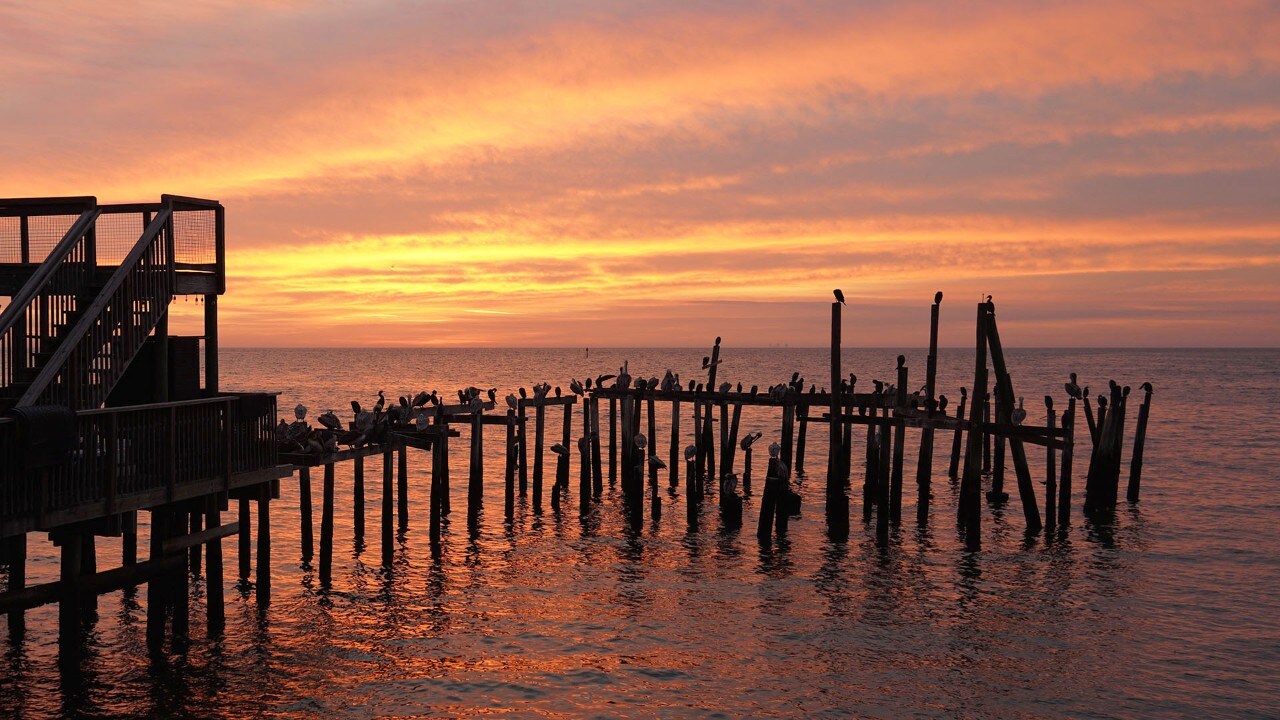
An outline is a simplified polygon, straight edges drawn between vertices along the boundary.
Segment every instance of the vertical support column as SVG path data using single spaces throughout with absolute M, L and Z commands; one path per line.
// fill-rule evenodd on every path
M 310 468 L 304 465 L 298 469 L 299 479 L 300 542 L 302 560 L 305 564 L 312 559 L 314 551 L 313 513 Z
M 483 409 L 472 414 L 471 422 L 470 453 L 470 461 L 468 483 L 468 523 L 474 523 L 478 518 L 483 496 Z
M 210 637 L 219 637 L 225 629 L 225 605 L 222 542 L 221 538 L 214 538 L 208 545 L 206 565 L 206 612 L 207 632 Z M 217 496 L 209 496 L 205 502 L 205 525 L 209 528 L 220 527 L 220 506 Z
M 258 510 L 258 519 L 256 585 L 256 594 L 257 602 L 262 605 L 269 604 L 271 596 L 271 541 L 270 512 L 271 490 L 270 483 L 265 483 L 260 486 L 260 495 L 257 502 Z
M 611 396 L 609 400 L 609 479 L 611 487 L 616 482 L 617 476 L 618 448 L 617 443 L 618 413 L 618 398 Z
M 166 573 L 151 576 L 147 583 L 147 623 L 146 634 L 148 647 L 154 652 L 160 649 L 163 643 L 165 630 L 165 615 L 169 600 L 168 585 Z M 168 534 L 168 511 L 161 509 L 153 509 L 150 513 L 149 548 L 149 559 L 154 563 L 159 563 L 164 560 L 163 544 Z
M 800 403 L 798 406 L 798 416 L 799 426 L 796 453 L 796 474 L 800 475 L 804 473 L 805 454 L 808 430 L 808 425 L 809 403 L 801 397 Z
M 219 341 L 218 318 L 218 294 L 204 294 L 204 326 L 205 386 L 206 392 L 212 395 L 218 393 L 220 388 L 219 373 Z
M 526 400 L 522 398 L 517 401 L 517 411 L 519 418 L 519 423 L 516 428 L 519 440 L 519 492 L 521 497 L 526 497 L 528 490 L 528 448 L 527 415 Z
M 394 452 L 385 445 L 382 457 L 383 481 L 382 486 L 381 538 L 382 564 L 387 567 L 391 566 L 394 553 L 393 525 L 394 503 Z M 433 472 L 432 482 L 433 504 L 435 500 L 437 473 Z
M 1068 402 L 1068 408 L 1063 417 L 1063 440 L 1064 444 L 1061 474 L 1059 488 L 1058 513 L 1058 525 L 1064 527 L 1068 526 L 1070 521 L 1070 503 L 1072 488 L 1072 466 L 1074 450 L 1074 432 L 1077 410 L 1076 397 L 1071 397 Z
M 1016 402 L 1011 379 L 1005 360 L 994 311 L 994 304 L 987 301 L 987 334 L 991 352 L 991 359 L 997 382 L 996 391 L 998 395 L 1001 408 L 1000 423 L 1006 425 L 1012 425 L 1011 417 Z M 1016 472 L 1019 493 L 1027 531 L 1031 533 L 1039 533 L 1043 526 L 1023 442 L 1017 438 L 1008 438 L 1008 444 Z
M 400 444 L 397 453 L 398 472 L 397 477 L 397 504 L 398 526 L 400 531 L 407 530 L 409 525 L 408 473 L 407 464 L 407 448 L 406 444 Z M 447 432 L 447 428 L 442 427 L 443 431 Z M 447 476 L 445 480 L 447 484 Z
M 975 358 L 974 401 L 971 406 L 958 509 L 958 521 L 964 530 L 967 550 L 974 551 L 981 549 L 981 476 L 984 406 L 983 400 L 987 395 L 987 342 L 986 331 L 987 309 L 986 303 L 979 303 L 977 309 Z
M 121 514 L 122 532 L 122 566 L 136 565 L 137 561 L 137 511 L 130 511 Z
M 897 370 L 897 387 L 894 414 L 894 439 L 890 496 L 890 521 L 897 526 L 901 523 L 901 507 L 904 478 L 903 466 L 904 462 L 905 424 L 901 415 L 907 400 L 908 369 L 905 365 L 905 356 L 899 354 Z
M 326 586 L 331 582 L 334 532 L 335 468 L 333 463 L 326 463 L 324 467 L 320 545 L 320 580 L 322 585 Z
M 166 308 L 157 322 L 154 330 L 155 348 L 155 373 L 153 377 L 154 387 L 154 396 L 157 402 L 167 402 L 169 398 L 169 318 L 168 311 Z
M 603 473 L 600 428 L 600 421 L 599 398 L 592 395 L 590 402 L 591 408 L 591 442 L 592 464 L 592 490 L 594 498 L 601 498 L 603 491 Z
M 82 537 L 75 535 L 63 535 L 60 539 L 61 560 L 59 594 L 59 642 L 61 650 L 61 656 L 68 659 L 77 656 L 80 643 L 80 630 L 84 609 L 83 602 L 84 596 L 81 584 L 83 553 Z
M 364 456 L 356 456 L 353 460 L 353 533 L 358 542 L 363 538 L 365 530 L 365 491 Z
M 563 417 L 561 439 L 560 443 L 565 448 L 565 452 L 557 457 L 556 478 L 556 488 L 555 493 L 567 495 L 569 485 L 570 469 L 570 459 L 573 445 L 571 428 L 573 413 L 573 405 L 566 404 L 563 408 Z
M 429 515 L 429 543 L 434 558 L 440 554 L 441 535 L 441 524 L 444 506 L 444 496 L 447 491 L 445 477 L 448 451 L 446 446 L 448 432 L 443 420 L 443 412 L 438 408 L 436 426 L 441 432 L 432 442 L 432 480 L 430 484 Z
M 672 489 L 679 486 L 679 469 L 681 462 L 681 450 L 680 415 L 681 403 L 678 397 L 671 401 L 672 412 L 670 425 L 671 431 L 668 468 L 669 474 L 669 484 Z
M 1057 516 L 1056 507 L 1057 484 L 1056 479 L 1056 454 L 1055 445 L 1057 441 L 1054 436 L 1056 428 L 1056 417 L 1051 396 L 1045 395 L 1045 402 L 1047 413 L 1047 425 L 1048 433 L 1046 469 L 1046 495 L 1045 514 L 1046 532 L 1051 533 L 1056 529 Z
M 846 424 L 843 419 L 844 409 L 842 362 L 842 322 L 841 315 L 842 303 L 833 301 L 831 314 L 830 367 L 829 443 L 828 469 L 826 483 L 826 516 L 828 535 L 833 541 L 845 541 L 849 532 L 849 501 L 844 488 L 844 480 L 847 475 L 842 469 L 848 452 L 845 442 Z M 751 451 L 748 447 L 744 458 L 749 467 Z
M 954 433 L 949 470 L 949 477 L 954 480 L 959 478 L 959 467 L 964 429 L 966 405 L 968 397 L 966 387 L 960 387 L 961 398 L 958 404 L 956 416 L 956 428 Z
M 251 523 L 250 500 L 241 497 L 238 501 L 238 562 L 239 578 L 242 583 L 247 582 L 251 571 Z M 156 515 L 153 513 L 153 522 Z
M 6 557 L 9 568 L 7 591 L 14 592 L 21 590 L 26 586 L 27 536 L 23 532 L 3 541 L 6 547 Z M 19 609 L 8 612 L 8 624 L 10 639 L 17 640 L 21 638 L 25 630 L 25 610 Z
M 887 408 L 885 408 L 879 425 L 876 455 L 877 466 L 876 471 L 876 530 L 877 542 L 881 545 L 887 544 L 889 536 L 889 528 L 892 517 L 891 500 L 892 495 L 890 461 L 892 450 L 891 419 Z
M 515 470 L 517 450 L 516 441 L 515 423 L 517 417 L 513 409 L 509 409 L 506 414 L 505 435 L 506 444 L 504 448 L 506 452 L 504 474 L 504 516 L 509 523 L 513 517 L 515 489 Z
M 534 512 L 541 512 L 542 506 L 542 489 L 545 421 L 545 406 L 539 402 L 535 409 L 535 434 L 533 480 L 533 506 Z
M 1130 474 L 1127 489 L 1127 500 L 1132 503 L 1139 502 L 1140 495 L 1141 475 L 1145 442 L 1145 436 L 1148 422 L 1150 405 L 1154 387 L 1149 382 L 1145 382 L 1141 387 L 1144 391 L 1144 397 L 1139 409 L 1135 433 L 1134 445 L 1130 469 Z
M 193 576 L 199 577 L 201 571 L 203 546 L 199 544 L 195 544 L 189 550 L 189 559 L 190 571 Z M 197 509 L 189 513 L 189 523 L 190 533 L 194 535 L 202 530 L 203 526 L 203 510 Z
M 917 526 L 927 527 L 931 492 L 931 479 L 933 460 L 935 430 L 933 420 L 937 407 L 936 378 L 938 330 L 942 292 L 936 292 L 930 315 L 930 333 L 929 350 L 926 367 L 926 396 L 925 405 L 927 421 L 922 431 L 917 470 Z

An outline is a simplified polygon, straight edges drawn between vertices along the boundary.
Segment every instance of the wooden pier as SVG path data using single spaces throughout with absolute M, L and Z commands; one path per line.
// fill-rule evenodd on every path
M 568 393 L 545 382 L 498 400 L 493 390 L 459 389 L 456 404 L 437 391 L 363 408 L 354 403 L 351 421 L 322 416 L 314 428 L 299 407 L 295 423 L 277 422 L 275 394 L 221 393 L 218 382 L 217 296 L 224 290 L 222 208 L 215 202 L 167 196 L 157 205 L 100 206 L 91 198 L 0 201 L 0 220 L 10 218 L 16 263 L 0 266 L 0 277 L 15 300 L 0 316 L 4 418 L 0 418 L 0 561 L 9 566 L 9 586 L 0 598 L 12 634 L 22 635 L 24 609 L 58 601 L 63 641 L 77 639 L 83 611 L 97 593 L 147 583 L 149 646 L 188 642 L 189 571 L 207 573 L 208 635 L 224 631 L 222 538 L 237 536 L 240 580 L 265 605 L 271 595 L 272 502 L 283 478 L 298 478 L 300 557 L 317 561 L 321 588 L 332 585 L 336 496 L 350 492 L 355 536 L 366 534 L 365 458 L 381 456 L 383 474 L 378 530 L 382 564 L 393 566 L 396 533 L 410 527 L 408 495 L 416 483 L 429 488 L 428 535 L 432 555 L 443 553 L 441 524 L 451 514 L 450 441 L 467 434 L 466 517 L 474 532 L 484 501 L 486 431 L 495 426 L 503 449 L 503 520 L 511 526 L 520 496 L 533 514 L 577 512 L 585 517 L 617 487 L 629 531 L 664 520 L 663 504 L 682 498 L 691 533 L 713 513 L 727 532 L 748 524 L 743 505 L 755 479 L 760 496 L 755 532 L 763 544 L 785 535 L 803 500 L 792 488 L 816 436 L 829 439 L 822 509 L 830 541 L 846 542 L 855 516 L 884 545 L 902 524 L 910 463 L 915 462 L 915 525 L 923 527 L 952 512 L 937 512 L 934 494 L 935 443 L 941 440 L 951 481 L 958 484 L 955 525 L 969 551 L 981 549 L 983 510 L 1009 502 L 1002 483 L 1010 460 L 1027 537 L 1064 533 L 1071 523 L 1077 408 L 1084 406 L 1091 444 L 1082 505 L 1087 513 L 1105 513 L 1117 504 L 1129 389 L 1111 382 L 1095 420 L 1087 393 L 1071 376 L 1060 416 L 1047 395 L 1044 424 L 1034 424 L 1015 391 L 990 298 L 975 307 L 974 383 L 959 390 L 955 411 L 936 383 L 942 292 L 928 306 L 928 351 L 920 366 L 902 354 L 891 377 L 864 382 L 844 373 L 842 301 L 831 303 L 830 376 L 814 384 L 796 374 L 766 389 L 729 384 L 716 372 L 727 350 L 716 337 L 697 378 L 632 376 L 626 364 L 614 375 L 567 382 Z M 166 305 L 181 293 L 198 294 L 205 304 L 205 334 L 196 340 L 168 335 Z M 61 554 L 60 580 L 27 587 L 28 535 L 43 531 Z M 1137 503 L 1152 387 L 1147 383 L 1138 412 L 1126 498 Z M 100 263 L 102 231 L 123 216 L 141 235 L 110 263 Z M 121 566 L 103 571 L 94 566 L 94 537 L 122 536 Z M 54 221 L 66 229 L 45 257 L 35 257 L 33 229 Z M 769 412 L 777 431 L 740 435 L 743 408 Z M 1027 446 L 1043 447 L 1046 471 L 1043 509 L 1031 473 Z M 148 559 L 137 559 L 137 513 L 149 512 L 151 531 Z M 204 380 L 184 370 L 181 352 L 196 351 L 203 342 Z M 769 448 L 762 484 L 752 462 L 757 439 Z M 317 549 L 312 470 L 319 468 L 320 509 Z M 429 470 L 410 475 L 410 453 L 430 456 Z M 351 487 L 337 488 L 336 465 L 351 462 Z M 556 456 L 554 470 L 543 466 L 546 449 Z M 667 437 L 658 437 L 660 418 L 669 418 Z M 131 376 L 130 365 L 151 371 Z

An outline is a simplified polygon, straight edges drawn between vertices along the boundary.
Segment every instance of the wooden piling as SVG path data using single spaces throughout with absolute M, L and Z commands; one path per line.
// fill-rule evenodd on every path
M 1064 433 L 1063 444 L 1064 442 L 1059 487 L 1059 496 L 1057 508 L 1058 514 L 1058 526 L 1065 527 L 1069 525 L 1070 515 L 1072 484 L 1072 466 L 1074 450 L 1075 423 L 1077 410 L 1076 398 L 1072 397 L 1068 402 L 1068 408 L 1062 419 Z
M 446 443 L 448 432 L 443 422 L 443 412 L 437 409 L 436 426 L 440 431 L 433 439 L 431 445 L 431 474 L 428 521 L 429 527 L 429 543 L 433 557 L 439 554 L 441 542 L 441 526 L 444 513 L 444 497 L 448 494 L 444 478 L 448 456 Z
M 1144 398 L 1139 408 L 1134 439 L 1134 444 L 1130 468 L 1130 472 L 1126 495 L 1128 502 L 1135 503 L 1140 500 L 1140 489 L 1145 439 L 1153 390 L 1151 383 L 1147 382 L 1140 387 L 1144 390 Z
M 750 496 L 752 473 L 752 458 L 753 446 L 749 446 L 744 452 L 744 467 L 742 477 L 742 482 L 744 495 Z
M 876 419 L 879 408 L 879 392 L 876 391 L 876 404 L 870 407 L 866 433 L 865 456 L 865 471 L 863 487 L 863 522 L 869 522 L 872 518 L 876 502 L 876 495 L 879 460 L 876 448 Z
M 542 506 L 544 437 L 545 433 L 545 408 L 542 404 L 538 404 L 535 409 L 535 440 L 534 451 L 533 484 L 532 488 L 534 512 L 541 512 Z
M 147 601 L 146 637 L 148 647 L 154 652 L 161 648 L 165 634 L 166 610 L 169 604 L 168 585 L 164 576 L 158 575 L 148 579 L 146 595 Z M 164 541 L 168 535 L 167 511 L 159 508 L 150 511 L 149 552 L 149 560 L 157 563 L 164 558 Z M 241 532 L 245 531 L 247 524 L 241 524 Z
M 397 508 L 398 528 L 402 531 L 407 530 L 409 526 L 409 503 L 408 480 L 407 445 L 401 443 L 397 451 Z M 446 485 L 445 494 L 445 512 L 448 513 L 448 492 L 447 485 L 448 479 L 446 474 L 445 481 Z
M 580 516 L 586 516 L 590 511 L 592 489 L 591 484 L 590 443 L 589 434 L 590 418 L 589 411 L 584 419 L 584 434 L 578 441 L 580 467 L 579 488 L 579 508 Z M 590 405 L 589 397 L 584 403 L 584 409 L 588 409 Z
M 762 494 L 757 529 L 757 537 L 762 542 L 770 542 L 774 528 L 777 523 L 776 515 L 786 515 L 785 509 L 781 507 L 780 489 L 778 479 L 780 475 L 779 459 L 770 457 L 764 488 Z
M 656 491 L 658 484 L 658 469 L 656 465 L 647 462 L 648 455 L 658 456 L 658 448 L 656 427 L 655 401 L 651 391 L 646 401 L 647 415 L 648 445 L 645 456 L 642 460 L 648 467 L 649 482 L 653 496 L 652 504 L 655 509 L 659 506 Z
M 298 469 L 299 478 L 298 482 L 300 523 L 300 543 L 302 559 L 304 563 L 308 562 L 312 559 L 314 551 L 313 519 L 310 468 L 303 466 Z
M 618 399 L 610 396 L 609 401 L 609 481 L 611 486 L 616 482 L 617 478 L 618 446 L 617 442 L 618 420 Z
M 809 406 L 801 395 L 797 409 L 798 431 L 796 446 L 795 459 L 796 465 L 795 472 L 797 476 L 803 475 L 804 471 L 805 453 L 807 441 L 808 417 Z
M 981 548 L 981 491 L 982 439 L 984 434 L 981 429 L 984 416 L 984 399 L 987 395 L 987 346 L 986 327 L 987 307 L 985 303 L 979 303 L 977 309 L 975 358 L 974 401 L 970 410 L 969 423 L 957 515 L 959 524 L 964 530 L 966 548 L 972 552 Z
M 1017 404 L 1010 374 L 1007 367 L 999 334 L 993 303 L 987 302 L 988 310 L 986 326 L 992 364 L 996 377 L 996 389 L 1001 407 L 1000 424 L 1012 425 L 1012 413 Z M 1023 442 L 1019 437 L 1009 437 L 1008 442 L 1009 451 L 1012 457 L 1017 478 L 1018 489 L 1027 531 L 1031 533 L 1039 533 L 1043 526 Z
M 195 544 L 188 551 L 189 570 L 192 575 L 197 577 L 201 574 L 202 558 L 202 548 L 201 544 Z M 203 510 L 193 510 L 189 513 L 189 532 L 193 535 L 199 533 L 203 528 Z M 93 558 L 86 557 L 86 562 L 92 561 L 96 566 L 96 552 Z M 93 574 L 96 570 L 86 570 L 86 574 Z
M 251 521 L 250 500 L 246 498 L 239 498 L 238 503 L 238 562 L 239 578 L 242 583 L 247 583 L 251 572 Z M 151 515 L 154 522 L 155 513 Z
M 8 564 L 8 579 L 6 589 L 11 593 L 22 590 L 26 583 L 27 549 L 27 536 L 24 532 L 4 540 L 6 547 L 6 557 Z M 21 608 L 8 612 L 8 625 L 10 638 L 15 641 L 20 640 L 25 630 L 25 612 Z
M 1046 466 L 1046 484 L 1045 517 L 1046 533 L 1052 533 L 1056 528 L 1057 521 L 1056 502 L 1057 489 L 1056 472 L 1056 452 L 1053 435 L 1056 428 L 1056 417 L 1051 396 L 1045 395 L 1045 402 L 1047 414 L 1046 426 L 1048 430 L 1049 440 L 1046 446 L 1047 453 Z
M 592 472 L 592 489 L 593 497 L 600 498 L 603 493 L 603 473 L 601 443 L 599 398 L 593 396 L 590 401 L 591 413 L 591 440 Z
M 208 635 L 212 638 L 220 636 L 225 630 L 225 604 L 222 541 L 221 537 L 216 537 L 209 541 L 206 562 L 206 623 Z M 211 496 L 205 499 L 205 527 L 212 529 L 220 527 L 220 504 L 217 496 Z
M 483 498 L 483 408 L 472 413 L 471 422 L 470 454 L 468 485 L 468 500 L 467 515 L 469 523 L 474 523 L 478 518 Z
M 517 400 L 517 410 L 519 421 L 517 427 L 519 458 L 518 468 L 519 480 L 519 493 L 521 497 L 526 497 L 528 490 L 528 444 L 527 421 L 527 411 L 525 398 Z
M 504 516 L 508 522 L 513 518 L 514 508 L 516 464 L 517 453 L 515 421 L 517 417 L 514 410 L 508 409 L 506 415 L 505 435 L 506 443 L 506 450 L 504 474 Z
M 258 519 L 256 585 L 256 597 L 259 604 L 269 604 L 271 595 L 271 543 L 270 510 L 271 492 L 270 483 L 265 483 L 260 486 L 260 494 L 257 502 L 258 510 Z
M 960 387 L 961 397 L 957 407 L 956 417 L 957 423 L 953 438 L 949 469 L 949 477 L 954 480 L 959 477 L 959 463 L 961 455 L 962 440 L 964 436 L 964 426 L 966 405 L 968 396 L 966 387 Z
M 843 393 L 844 382 L 842 372 L 842 302 L 833 302 L 831 308 L 830 347 L 830 386 L 828 434 L 829 442 L 828 467 L 825 492 L 825 511 L 828 535 L 831 540 L 841 542 L 847 539 L 849 531 L 849 501 L 845 491 L 845 483 L 848 478 L 848 441 L 850 425 L 842 420 L 845 409 Z M 744 461 L 750 465 L 750 448 L 745 453 Z
M 137 510 L 121 514 L 122 528 L 121 539 L 122 553 L 122 566 L 131 566 L 137 564 L 137 543 L 138 539 L 137 526 Z
M 888 543 L 889 529 L 893 517 L 892 504 L 891 459 L 893 451 L 893 437 L 890 432 L 893 425 L 887 410 L 883 413 L 877 434 L 876 453 L 877 466 L 876 479 L 876 532 L 877 542 L 882 545 Z
M 931 493 L 931 479 L 933 459 L 935 429 L 932 421 L 936 410 L 937 396 L 936 387 L 937 350 L 940 307 L 943 293 L 937 292 L 930 313 L 930 331 L 929 350 L 926 362 L 926 396 L 925 403 L 926 415 L 929 420 L 922 429 L 917 468 L 917 525 L 922 528 L 927 526 Z
M 81 584 L 83 548 L 81 536 L 66 534 L 60 537 L 60 549 L 61 553 L 58 609 L 59 625 L 59 640 L 62 656 L 78 653 L 80 642 L 80 629 L 84 609 L 83 604 L 84 594 Z
M 899 355 L 897 370 L 897 389 L 895 401 L 893 433 L 894 431 L 889 510 L 890 522 L 896 525 L 901 523 L 901 510 L 904 476 L 905 424 L 900 415 L 906 407 L 907 399 L 908 369 L 905 365 L 905 356 Z
M 793 389 L 789 389 L 783 404 L 783 409 L 781 435 L 781 460 L 788 469 L 792 467 L 793 460 L 794 440 L 795 408 L 797 394 Z
M 389 447 L 384 446 L 382 457 L 383 480 L 382 486 L 381 533 L 381 554 L 382 564 L 387 567 L 391 566 L 394 556 L 393 516 L 394 512 L 394 484 L 393 480 L 394 466 L 394 454 Z M 434 471 L 432 481 L 433 501 L 435 501 L 435 485 L 438 480 Z
M 671 401 L 671 431 L 668 470 L 670 487 L 675 488 L 679 486 L 679 469 L 681 462 L 681 446 L 680 419 L 681 401 L 677 398 Z
M 363 456 L 357 455 L 353 460 L 353 534 L 357 540 L 362 539 L 365 531 L 365 494 L 364 461 Z
M 325 463 L 323 473 L 322 508 L 320 543 L 320 561 L 319 578 L 322 585 L 327 585 L 331 582 L 334 532 L 335 478 L 335 467 L 333 463 Z

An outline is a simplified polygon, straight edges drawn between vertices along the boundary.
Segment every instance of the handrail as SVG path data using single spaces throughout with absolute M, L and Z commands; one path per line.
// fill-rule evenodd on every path
M 165 209 L 158 214 L 148 226 L 139 241 L 114 272 L 97 297 L 73 327 L 18 402 L 18 406 L 33 405 L 62 369 L 73 351 L 99 320 L 103 311 L 145 254 L 157 240 L 172 218 L 172 209 Z M 166 255 L 166 262 L 169 266 L 169 282 L 172 283 L 172 255 Z
M 16 322 L 22 317 L 31 301 L 45 284 L 48 278 L 84 235 L 92 229 L 102 210 L 95 208 L 82 213 L 78 219 L 30 277 L 19 292 L 12 297 L 10 302 L 0 314 L 0 335 L 8 333 Z
M 10 217 L 22 215 L 40 216 L 49 215 L 69 215 L 85 211 L 86 206 L 90 209 L 97 205 L 97 199 L 93 196 L 74 196 L 68 197 L 0 198 L 0 217 Z
M 194 399 L 112 407 L 94 408 L 76 411 L 78 416 L 106 415 L 116 413 L 167 409 L 172 408 L 205 405 L 242 400 L 238 395 L 220 395 L 212 397 Z

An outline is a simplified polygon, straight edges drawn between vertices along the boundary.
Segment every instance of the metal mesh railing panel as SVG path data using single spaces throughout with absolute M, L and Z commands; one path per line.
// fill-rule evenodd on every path
M 212 210 L 178 210 L 173 213 L 174 245 L 174 259 L 176 263 L 210 265 L 216 263 L 216 212 Z

